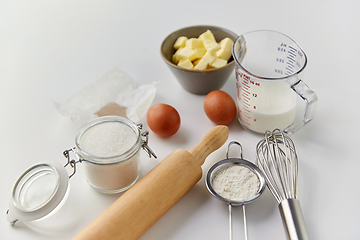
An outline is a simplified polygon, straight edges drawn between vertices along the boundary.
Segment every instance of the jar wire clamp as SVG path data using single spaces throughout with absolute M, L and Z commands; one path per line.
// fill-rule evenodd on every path
M 65 150 L 63 153 L 64 157 L 67 158 L 67 162 L 64 166 L 65 169 L 68 165 L 70 165 L 72 169 L 73 167 L 73 173 L 69 176 L 69 180 L 76 172 L 76 164 L 80 162 L 81 163 L 82 161 L 79 157 L 77 161 L 73 159 L 71 159 L 70 154 L 70 152 L 74 152 L 74 148 L 70 148 L 72 149 Z

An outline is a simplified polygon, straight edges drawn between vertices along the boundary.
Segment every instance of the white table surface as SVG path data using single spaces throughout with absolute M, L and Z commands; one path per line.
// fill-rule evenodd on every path
M 159 82 L 154 103 L 166 103 L 175 107 L 181 115 L 182 124 L 178 133 L 171 138 L 163 139 L 150 132 L 149 144 L 158 156 L 158 160 L 149 159 L 142 153 L 142 175 L 147 172 L 176 148 L 187 149 L 197 144 L 203 136 L 214 124 L 207 119 L 202 107 L 204 96 L 193 95 L 183 90 L 163 61 L 159 53 L 160 43 L 169 33 L 182 27 L 201 24 L 222 26 L 239 34 L 258 29 L 272 29 L 286 34 L 297 41 L 309 57 L 304 81 L 317 93 L 319 99 L 315 119 L 291 137 L 296 145 L 299 158 L 299 198 L 310 239 L 325 240 L 359 240 L 360 211 L 358 186 L 360 163 L 358 156 L 360 85 L 358 77 L 360 34 L 359 2 L 354 0 L 334 1 L 229 1 L 188 0 L 178 1 L 87 1 L 83 0 L 71 1 L 8 1 L 0 0 L 0 108 L 1 189 L 0 208 L 3 215 L 0 219 L 0 239 L 70 239 L 108 207 L 120 195 L 106 195 L 96 192 L 86 182 L 80 165 L 77 173 L 71 180 L 71 189 L 67 203 L 73 208 L 69 229 L 49 235 L 36 232 L 21 223 L 11 227 L 5 216 L 12 187 L 17 178 L 25 169 L 39 162 L 54 161 L 65 162 L 61 151 L 74 146 L 74 138 L 78 128 L 70 119 L 61 115 L 54 106 L 52 100 L 65 99 L 99 78 L 114 66 L 118 66 L 140 84 Z M 211 196 L 205 188 L 204 177 L 186 195 L 142 236 L 141 240 L 164 239 L 228 239 L 228 219 L 227 206 Z M 267 190 L 258 200 L 247 206 L 249 239 L 286 239 L 276 202 Z M 215 161 L 225 158 L 226 145 L 231 139 L 243 143 L 245 158 L 254 161 L 256 144 L 261 136 L 246 132 L 236 120 L 229 126 L 230 132 L 228 142 L 221 148 L 209 156 L 203 166 L 204 174 Z M 234 210 L 234 239 L 243 239 L 241 209 Z M 234 74 L 230 76 L 223 89 L 235 98 L 236 94 Z M 143 118 L 144 127 L 149 128 Z

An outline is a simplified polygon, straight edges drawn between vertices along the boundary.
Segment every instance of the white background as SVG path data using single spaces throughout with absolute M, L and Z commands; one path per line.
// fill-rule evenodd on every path
M 71 180 L 71 190 L 68 202 L 73 208 L 69 221 L 70 226 L 66 230 L 48 235 L 36 232 L 21 224 L 11 227 L 5 216 L 12 187 L 20 173 L 37 162 L 52 161 L 64 162 L 62 151 L 74 146 L 74 138 L 78 128 L 70 119 L 59 114 L 51 101 L 65 99 L 94 81 L 117 65 L 140 84 L 159 82 L 154 103 L 166 103 L 175 107 L 181 115 L 182 124 L 178 133 L 171 138 L 163 139 L 150 132 L 149 144 L 158 156 L 158 160 L 149 159 L 142 153 L 142 175 L 147 172 L 176 148 L 187 149 L 197 144 L 203 136 L 214 124 L 207 119 L 202 107 L 204 96 L 193 95 L 182 89 L 161 58 L 159 51 L 162 40 L 171 32 L 182 27 L 201 24 L 222 26 L 239 34 L 258 29 L 270 29 L 280 31 L 297 41 L 307 54 L 308 60 L 304 81 L 317 93 L 319 99 L 315 119 L 298 132 L 291 136 L 296 145 L 299 158 L 299 198 L 310 239 L 325 240 L 352 240 L 359 239 L 360 210 L 358 185 L 360 164 L 358 151 L 359 121 L 359 58 L 360 32 L 359 2 L 355 0 L 331 1 L 286 1 L 282 0 L 266 1 L 229 1 L 190 0 L 176 1 L 109 1 L 60 1 L 52 0 L 12 1 L 0 0 L 0 102 L 1 106 L 0 131 L 1 174 L 0 189 L 1 193 L 0 204 L 0 239 L 70 239 L 108 207 L 120 195 L 104 195 L 93 190 L 84 180 L 82 168 Z M 142 236 L 141 240 L 166 239 L 228 239 L 227 205 L 209 195 L 203 179 L 192 189 L 146 233 Z M 249 239 L 286 239 L 276 203 L 268 190 L 258 200 L 247 206 Z M 243 144 L 245 158 L 254 161 L 256 144 L 261 136 L 246 132 L 236 120 L 230 126 L 229 141 L 236 140 Z M 234 239 L 243 239 L 241 209 L 235 209 L 234 214 Z M 210 155 L 203 166 L 204 174 L 213 163 L 224 158 L 227 142 L 221 149 Z M 236 98 L 235 78 L 233 73 L 222 89 Z

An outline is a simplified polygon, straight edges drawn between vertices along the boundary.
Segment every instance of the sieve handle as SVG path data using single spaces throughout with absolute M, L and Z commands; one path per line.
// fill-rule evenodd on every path
M 229 204 L 229 240 L 232 240 L 233 238 L 232 222 L 232 206 L 233 205 Z
M 285 199 L 279 204 L 279 208 L 283 223 L 287 233 L 287 238 L 290 240 L 308 240 L 308 238 L 302 214 L 300 207 L 299 201 L 296 199 Z

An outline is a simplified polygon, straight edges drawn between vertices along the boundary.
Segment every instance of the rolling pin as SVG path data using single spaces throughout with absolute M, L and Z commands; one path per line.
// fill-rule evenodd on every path
M 202 171 L 201 167 L 208 155 L 222 146 L 226 141 L 228 137 L 229 131 L 227 126 L 219 125 L 208 131 L 198 145 L 188 150 L 178 149 L 172 152 L 138 182 L 128 190 L 77 235 L 72 239 L 77 240 L 122 239 L 127 240 L 138 239 L 186 193 L 202 178 Z

